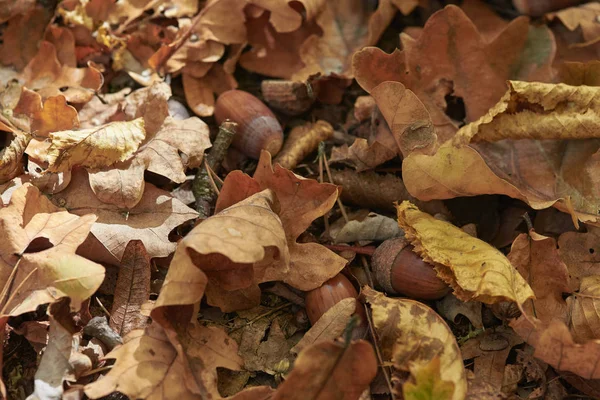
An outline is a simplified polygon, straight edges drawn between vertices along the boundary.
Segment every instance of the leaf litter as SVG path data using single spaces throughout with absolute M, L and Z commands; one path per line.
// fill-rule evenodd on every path
M 179 399 L 541 399 L 599 396 L 600 314 L 598 142 L 600 135 L 599 5 L 593 2 L 516 0 L 447 2 L 443 0 L 159 1 L 105 0 L 46 2 L 0 0 L 0 231 L 4 239 L 0 245 L 0 399 L 108 398 Z M 250 113 L 256 104 L 220 105 L 216 98 L 232 88 L 248 92 L 272 111 L 286 136 L 280 153 L 261 152 L 258 162 L 230 144 L 236 134 L 258 149 L 268 149 L 265 121 L 272 116 Z M 375 274 L 370 258 L 383 241 L 401 237 L 408 245 L 387 255 L 391 270 Z M 433 278 L 446 289 L 432 297 L 420 283 Z M 215 108 L 230 119 L 219 126 L 214 120 Z M 396 287 L 411 287 L 409 297 Z

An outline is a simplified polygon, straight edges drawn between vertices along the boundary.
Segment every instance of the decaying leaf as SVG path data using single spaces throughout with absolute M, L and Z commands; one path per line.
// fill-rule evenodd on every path
M 312 399 L 316 400 L 335 399 L 357 400 L 375 377 L 377 370 L 377 363 L 372 345 L 364 340 L 360 340 L 350 343 L 343 343 L 328 341 L 314 344 L 304 349 L 299 355 L 294 364 L 294 368 L 285 381 L 278 388 L 272 400 L 289 400 Z
M 85 239 L 97 217 L 92 214 L 85 214 L 80 217 L 56 207 L 40 193 L 38 189 L 29 184 L 24 184 L 12 194 L 10 203 L 7 207 L 0 209 L 0 231 L 3 238 L 0 247 L 0 253 L 4 255 L 0 264 L 0 281 L 4 286 L 0 302 L 0 315 L 16 315 L 35 310 L 37 306 L 54 302 L 63 297 L 70 297 L 72 310 L 78 310 L 83 300 L 91 296 L 100 285 L 104 277 L 104 267 L 75 254 L 77 248 Z
M 365 210 L 361 210 L 352 216 L 350 221 L 346 223 L 342 218 L 331 225 L 330 234 L 336 243 L 347 243 L 366 240 L 373 241 L 381 241 L 403 235 L 403 231 L 398 226 L 397 221 L 391 218 Z M 341 221 L 343 226 L 339 226 Z
M 580 290 L 581 281 L 585 278 L 591 276 L 600 275 L 600 248 L 598 244 L 600 240 L 600 228 L 588 225 L 586 233 L 578 232 L 566 232 L 561 235 L 558 240 L 558 252 L 562 261 L 566 264 L 570 277 L 569 281 L 570 291 L 574 292 Z
M 598 311 L 600 304 L 600 276 L 596 275 L 583 278 L 581 284 L 580 291 L 567 299 L 567 306 L 571 313 L 570 329 L 576 342 L 581 343 L 594 339 L 600 339 L 600 315 Z
M 474 300 L 490 303 L 508 300 L 522 304 L 528 299 L 535 296 L 533 291 L 508 260 L 501 252 L 484 242 L 471 236 L 448 222 L 438 220 L 427 214 L 420 211 L 408 201 L 404 201 L 398 208 L 399 225 L 404 229 L 406 236 L 414 246 L 416 252 L 426 261 L 434 265 L 439 276 L 453 287 L 455 295 L 462 300 Z
M 142 241 L 138 240 L 132 240 L 128 244 L 124 252 L 114 293 L 114 298 L 110 318 L 110 325 L 120 336 L 124 336 L 131 331 L 137 329 L 143 329 L 146 325 L 147 319 L 142 312 L 142 305 L 148 301 L 150 290 L 150 260 Z
M 401 389 L 405 400 L 432 400 L 436 399 L 443 400 L 452 400 L 454 391 L 454 383 L 442 380 L 440 372 L 440 358 L 436 356 L 427 363 L 419 368 L 415 367 L 411 367 L 411 375 L 415 382 L 406 382 Z
M 450 383 L 453 387 L 451 394 L 448 398 L 455 400 L 463 399 L 467 390 L 467 382 L 464 368 L 456 340 L 452 332 L 443 319 L 427 306 L 417 301 L 406 299 L 393 299 L 365 286 L 362 292 L 371 307 L 374 327 L 377 333 L 384 363 L 393 361 L 396 368 L 406 371 L 413 370 L 418 371 L 429 366 L 434 358 L 439 358 L 440 366 L 440 372 L 439 379 Z

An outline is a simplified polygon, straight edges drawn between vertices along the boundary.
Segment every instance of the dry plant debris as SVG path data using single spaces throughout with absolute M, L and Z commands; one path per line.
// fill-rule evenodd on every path
M 210 399 L 419 400 L 600 398 L 600 57 L 599 3 L 568 0 L 207 0 L 0 0 L 0 399 Z M 439 295 L 426 297 L 417 290 L 425 281 L 440 285 Z M 390 242 L 403 244 L 392 254 Z

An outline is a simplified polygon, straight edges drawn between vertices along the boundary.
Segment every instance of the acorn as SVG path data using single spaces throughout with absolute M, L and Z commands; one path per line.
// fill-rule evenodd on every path
M 228 119 L 238 124 L 238 130 L 232 142 L 232 146 L 251 158 L 258 159 L 263 148 L 274 156 L 280 151 L 283 143 L 283 133 L 282 128 L 275 116 L 267 106 L 257 98 L 249 93 L 239 90 L 230 90 L 221 94 L 218 98 L 215 106 L 214 115 L 218 125 Z
M 297 82 L 285 80 L 263 80 L 261 83 L 261 91 L 266 102 L 274 109 L 290 116 L 297 116 L 309 110 L 313 104 L 316 98 L 309 83 L 303 82 Z
M 318 321 L 323 314 L 340 301 L 346 298 L 358 298 L 358 293 L 351 281 L 340 273 L 327 281 L 320 287 L 307 292 L 305 299 L 305 304 L 306 312 L 311 323 L 313 325 Z M 361 303 L 357 300 L 356 309 L 355 313 L 359 315 L 363 324 L 366 322 L 365 313 Z
M 372 262 L 375 278 L 380 287 L 390 294 L 400 294 L 417 300 L 430 300 L 442 298 L 450 291 L 449 286 L 439 278 L 432 265 L 426 262 L 413 251 L 413 247 L 405 237 L 385 240 L 373 253 Z

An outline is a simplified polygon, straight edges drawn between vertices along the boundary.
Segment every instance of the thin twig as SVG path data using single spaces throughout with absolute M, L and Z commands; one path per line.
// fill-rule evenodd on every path
M 350 221 L 345 209 L 345 208 L 340 198 L 338 196 L 337 201 L 338 207 L 339 207 L 342 214 L 347 224 Z M 328 177 L 329 181 L 333 184 L 335 184 L 332 178 L 332 176 L 327 158 L 323 154 L 323 158 L 325 167 Z
M 8 278 L 8 279 L 5 284 L 0 295 L 0 307 L 4 307 L 4 300 L 6 296 L 10 290 L 10 286 L 11 287 L 17 272 L 18 267 L 22 258 L 20 255 L 19 257 Z
M 26 277 L 25 277 L 10 296 L 0 311 L 0 314 L 4 314 L 6 310 L 5 311 L 6 308 L 11 302 L 14 298 L 19 292 L 20 290 L 27 281 L 38 269 L 36 266 Z
M 110 321 L 111 315 L 110 313 L 101 302 L 98 297 L 95 297 L 95 299 L 98 304 L 104 313 L 108 316 L 108 317 Z
M 207 160 L 205 158 L 204 163 L 204 165 L 207 171 L 207 176 L 209 181 L 210 181 L 212 188 L 217 195 L 217 197 L 220 193 L 219 189 L 216 184 L 212 176 L 211 172 L 212 170 L 208 164 Z

